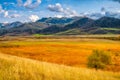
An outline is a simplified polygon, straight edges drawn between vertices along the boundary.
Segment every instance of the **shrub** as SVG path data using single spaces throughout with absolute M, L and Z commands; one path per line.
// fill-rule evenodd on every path
M 111 62 L 111 58 L 110 54 L 107 53 L 103 51 L 96 50 L 92 52 L 94 53 L 92 54 L 88 57 L 88 61 L 87 66 L 90 68 L 95 68 L 96 70 L 99 69 L 103 69 L 107 66 L 105 65 L 109 65 Z

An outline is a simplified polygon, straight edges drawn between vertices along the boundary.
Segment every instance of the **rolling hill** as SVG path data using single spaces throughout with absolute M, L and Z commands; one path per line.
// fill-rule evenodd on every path
M 68 18 L 64 17 L 62 18 L 58 18 L 54 17 L 56 18 L 48 17 L 50 18 L 43 18 L 37 21 L 38 22 L 46 23 L 53 24 L 66 24 L 72 22 L 78 18 Z
M 44 62 L 41 62 L 37 61 L 24 58 L 16 57 L 17 56 L 12 56 L 0 53 L 0 80 L 81 80 L 79 79 L 86 80 L 120 80 L 120 73 L 109 72 L 105 71 L 104 72 L 102 71 L 98 71 L 82 68 L 75 68 L 69 67 L 62 65 L 52 64 Z

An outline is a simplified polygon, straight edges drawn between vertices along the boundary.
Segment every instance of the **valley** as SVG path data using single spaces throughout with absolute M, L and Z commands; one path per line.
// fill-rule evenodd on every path
M 0 0 L 0 80 L 120 80 L 120 0 Z

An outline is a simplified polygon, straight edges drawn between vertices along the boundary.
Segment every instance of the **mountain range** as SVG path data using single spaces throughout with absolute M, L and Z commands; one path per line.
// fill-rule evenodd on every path
M 11 36 L 20 35 L 26 35 L 43 34 L 48 34 L 46 35 L 50 34 L 65 35 L 71 35 L 88 34 L 120 34 L 120 19 L 115 18 L 111 17 L 103 17 L 96 20 L 86 17 L 79 17 L 65 18 L 67 17 L 61 18 L 55 18 L 49 17 L 51 18 L 43 18 L 35 22 L 23 23 L 19 22 L 15 22 L 7 24 L 0 23 L 0 33 L 1 37 L 3 35 L 13 35 Z

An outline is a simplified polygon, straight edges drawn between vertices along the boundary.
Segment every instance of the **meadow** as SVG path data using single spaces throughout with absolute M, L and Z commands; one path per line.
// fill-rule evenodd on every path
M 74 36 L 68 37 L 54 37 L 48 36 L 46 37 L 42 36 L 40 37 L 33 37 L 17 38 L 19 37 L 11 38 L 1 38 L 0 47 L 0 52 L 6 54 L 12 55 L 20 57 L 27 58 L 40 61 L 52 63 L 69 66 L 73 67 L 82 68 L 80 67 L 86 68 L 87 60 L 88 56 L 92 53 L 93 50 L 101 50 L 109 52 L 112 57 L 112 64 L 106 67 L 105 70 L 111 71 L 115 71 L 119 72 L 120 70 L 120 42 L 117 38 L 117 40 L 111 40 L 111 37 L 113 38 L 113 36 L 108 36 L 109 37 L 104 36 L 100 36 L 95 38 L 95 36 L 85 36 L 77 37 L 79 36 L 72 37 Z M 90 38 L 85 38 L 88 37 Z
M 54 64 L 38 61 L 25 58 L 18 57 L 4 54 L 2 53 L 0 53 L 0 80 L 120 80 L 120 73 L 104 71 L 100 71 L 100 70 L 98 71 L 85 68 L 78 68 L 66 66 L 62 65 Z

